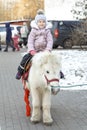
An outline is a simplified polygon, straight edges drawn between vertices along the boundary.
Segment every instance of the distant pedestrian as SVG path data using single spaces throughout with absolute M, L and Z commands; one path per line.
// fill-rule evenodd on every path
M 20 49 L 18 43 L 19 45 L 19 36 L 18 32 L 16 32 L 13 38 L 14 46 L 17 51 L 21 50 Z
M 15 51 L 15 48 L 12 41 L 12 33 L 10 25 L 10 23 L 6 23 L 6 47 L 4 51 L 4 52 L 8 52 L 8 48 L 9 46 L 12 47 L 12 51 Z
M 0 43 L 0 52 L 2 50 L 1 45 Z
M 0 38 L 0 52 L 2 50 L 1 43 L 1 35 Z
M 20 33 L 19 36 L 18 43 L 21 49 L 23 46 L 22 47 L 23 42 L 23 38 L 22 40 Z
M 27 44 L 28 34 L 29 32 L 26 22 L 24 22 L 23 25 L 20 30 L 21 37 L 23 40 L 23 45 L 26 46 Z

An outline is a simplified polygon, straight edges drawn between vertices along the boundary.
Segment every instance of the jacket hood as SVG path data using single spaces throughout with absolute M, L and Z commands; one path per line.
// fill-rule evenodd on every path
M 35 21 L 36 20 L 33 20 L 30 25 L 32 29 L 33 28 L 39 29 Z M 53 28 L 52 27 L 52 26 L 51 22 L 46 22 L 46 27 L 44 28 L 49 29 Z

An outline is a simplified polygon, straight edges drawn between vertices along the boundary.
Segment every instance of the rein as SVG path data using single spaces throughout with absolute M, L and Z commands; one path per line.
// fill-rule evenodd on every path
M 51 88 L 61 88 L 59 89 L 66 88 L 71 88 L 81 86 L 79 87 L 86 86 L 87 86 L 87 84 L 77 84 L 73 85 L 62 86 L 58 85 L 60 86 L 51 86 Z
M 59 89 L 64 88 L 70 88 L 80 86 L 80 87 L 83 86 L 87 86 L 87 84 L 75 84 L 77 85 L 72 85 L 62 86 L 58 85 L 60 86 L 51 86 L 51 88 L 61 88 Z M 59 82 L 59 79 L 56 78 L 49 80 L 46 76 L 45 74 L 45 78 L 47 82 L 47 84 L 50 84 L 50 82 L 57 82 L 55 81 Z
M 50 84 L 50 82 L 59 82 L 59 79 L 55 78 L 49 80 L 46 76 L 45 74 L 45 78 L 47 82 L 47 84 Z

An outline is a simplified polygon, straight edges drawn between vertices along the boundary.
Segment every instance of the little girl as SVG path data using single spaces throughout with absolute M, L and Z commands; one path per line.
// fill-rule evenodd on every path
M 53 40 L 52 35 L 50 29 L 52 27 L 51 23 L 47 22 L 46 19 L 46 18 L 43 11 L 41 10 L 40 9 L 37 13 L 37 14 L 34 21 L 31 22 L 31 28 L 32 28 L 30 33 L 28 37 L 28 54 L 25 55 L 22 60 L 18 68 L 18 73 L 17 71 L 16 79 L 20 79 L 24 72 L 25 67 L 24 69 L 24 67 L 26 63 L 26 62 L 30 61 L 30 60 L 35 53 L 42 51 L 51 51 L 52 49 L 53 44 Z
M 17 49 L 18 52 L 20 49 L 18 45 L 19 41 L 18 42 L 19 37 L 18 33 L 15 33 L 14 37 L 13 38 L 14 45 L 15 49 Z
M 16 79 L 20 79 L 24 72 L 25 68 L 24 66 L 25 66 L 27 62 L 31 60 L 32 56 L 41 51 L 51 51 L 53 46 L 53 40 L 52 35 L 50 29 L 52 28 L 52 24 L 49 22 L 47 22 L 46 18 L 42 10 L 39 10 L 37 13 L 37 14 L 34 21 L 31 22 L 31 28 L 32 28 L 28 38 L 28 54 L 25 55 L 22 60 L 18 68 L 18 71 L 16 75 Z

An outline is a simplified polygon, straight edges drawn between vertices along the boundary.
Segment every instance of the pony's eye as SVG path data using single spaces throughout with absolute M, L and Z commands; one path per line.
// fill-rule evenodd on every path
M 46 73 L 49 73 L 49 71 L 46 71 Z

